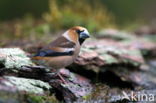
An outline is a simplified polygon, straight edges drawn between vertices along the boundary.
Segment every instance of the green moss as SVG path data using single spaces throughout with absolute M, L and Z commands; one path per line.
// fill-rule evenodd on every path
M 0 93 L 0 102 L 5 103 L 60 103 L 62 102 L 58 101 L 54 95 L 39 95 L 28 93 L 16 92 L 2 91 Z
M 37 96 L 34 95 L 27 97 L 27 99 L 28 102 L 39 103 L 43 103 L 44 101 L 44 97 L 40 96 Z
M 50 96 L 43 96 L 31 94 L 26 94 L 25 96 L 25 100 L 29 103 L 60 103 L 62 102 L 58 101 L 54 95 Z
M 58 101 L 54 95 L 50 96 L 42 96 L 30 94 L 28 94 L 24 97 L 26 97 L 26 101 L 29 103 L 60 103 L 62 102 Z
M 118 60 L 112 56 L 107 54 L 102 54 L 101 56 L 103 59 L 107 64 L 118 63 Z

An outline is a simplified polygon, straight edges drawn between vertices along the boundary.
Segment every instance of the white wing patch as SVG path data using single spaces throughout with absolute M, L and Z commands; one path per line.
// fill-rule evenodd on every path
M 64 48 L 65 52 L 74 51 L 74 48 Z
M 68 31 L 66 31 L 63 35 L 64 37 L 70 41 L 72 41 L 68 34 Z

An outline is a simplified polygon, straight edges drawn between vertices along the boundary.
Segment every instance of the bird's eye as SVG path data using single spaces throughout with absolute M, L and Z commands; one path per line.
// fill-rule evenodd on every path
M 84 30 L 77 30 L 75 31 L 79 34 L 82 32 L 84 32 Z

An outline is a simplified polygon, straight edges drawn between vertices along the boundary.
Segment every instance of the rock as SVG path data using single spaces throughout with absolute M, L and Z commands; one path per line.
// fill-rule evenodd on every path
M 20 76 L 23 77 L 39 79 L 44 73 L 44 72 L 48 70 L 47 68 L 42 66 L 38 66 L 31 61 L 31 58 L 26 55 L 26 52 L 25 52 L 19 48 L 0 48 L 0 74 L 1 76 L 6 75 Z
M 45 67 L 35 65 L 31 61 L 21 49 L 15 48 L 8 48 L 0 49 L 0 75 L 1 73 L 0 82 L 0 102 L 12 102 L 10 103 L 19 102 L 23 102 L 16 98 L 12 98 L 10 95 L 7 100 L 4 100 L 1 95 L 2 91 L 15 94 L 17 93 L 17 98 L 20 94 L 22 96 L 20 92 L 28 93 L 28 95 L 33 94 L 35 96 L 28 96 L 26 99 L 22 97 L 24 101 L 33 102 L 52 102 L 51 100 L 45 101 L 50 96 L 56 94 L 56 98 L 55 99 L 69 103 L 73 102 L 78 103 L 84 102 L 93 103 L 98 102 L 96 103 L 118 102 L 122 102 L 126 99 L 120 98 L 124 91 L 129 95 L 131 91 L 138 92 L 142 92 L 143 90 L 149 93 L 155 93 L 156 82 L 155 77 L 156 73 L 154 69 L 155 69 L 155 62 L 150 62 L 152 69 L 146 66 L 146 62 L 143 57 L 143 55 L 148 54 L 148 55 L 156 49 L 156 44 L 148 38 L 144 36 L 140 36 L 132 35 L 128 33 L 121 31 L 113 30 L 109 30 L 102 33 L 95 39 L 89 40 L 83 46 L 80 54 L 76 61 L 71 66 L 67 67 L 72 71 L 76 72 L 80 74 L 84 76 L 81 76 L 66 69 L 62 69 L 58 72 L 62 75 L 59 77 L 57 72 L 50 71 Z M 95 84 L 100 82 L 105 86 L 92 85 L 90 81 L 91 79 Z M 12 73 L 13 72 L 17 75 L 13 75 Z M 10 71 L 12 72 L 6 72 L 6 70 Z M 44 97 L 40 96 L 41 93 Z M 108 86 L 104 85 L 107 84 Z M 7 76 L 11 75 L 13 76 Z
M 154 75 L 150 75 L 154 73 L 149 71 L 153 69 L 148 68 L 150 67 L 145 63 L 144 56 L 146 55 L 154 57 L 153 56 L 151 52 L 154 52 L 156 49 L 156 43 L 154 42 L 150 39 L 144 36 L 139 36 L 139 37 L 130 33 L 128 33 L 121 31 L 113 30 L 110 30 L 106 31 L 102 31 L 100 35 L 98 35 L 97 39 L 88 40 L 83 46 L 80 54 L 76 61 L 75 60 L 74 64 L 68 67 L 70 70 L 80 74 L 89 78 L 93 80 L 98 76 L 95 81 L 101 81 L 105 83 L 107 83 L 106 81 L 110 82 L 112 85 L 112 83 L 116 83 L 119 88 L 122 88 L 122 86 L 133 89 L 138 87 L 139 86 L 145 88 L 145 87 L 150 89 L 154 87 L 156 83 L 154 79 L 155 77 Z M 117 82 L 111 82 L 111 80 L 115 81 Z M 110 79 L 106 80 L 108 79 L 106 78 L 112 78 Z
M 105 30 L 100 30 L 102 31 L 98 32 L 97 38 L 100 39 L 105 39 L 103 38 L 107 39 L 105 38 L 109 39 L 113 39 L 119 41 L 125 40 L 129 40 L 134 38 L 131 34 L 124 31 L 120 31 L 115 29 L 103 29 Z
M 53 90 L 59 91 L 59 96 L 63 95 L 62 96 L 64 97 L 60 100 L 64 100 L 67 102 L 71 101 L 71 102 L 76 100 L 79 99 L 84 99 L 82 98 L 88 95 L 92 92 L 92 85 L 91 85 L 89 80 L 85 78 L 75 74 L 65 69 L 61 69 L 60 72 L 60 73 L 67 83 L 64 83 L 61 78 L 57 75 L 57 72 L 47 70 L 47 68 L 42 66 L 38 66 L 32 63 L 29 57 L 26 56 L 25 52 L 17 48 L 11 49 L 13 48 L 3 48 L 5 49 L 0 49 L 0 56 L 1 54 L 0 62 L 2 67 L 0 68 L 1 72 L 1 76 L 3 76 L 4 77 L 0 77 L 0 90 L 11 91 L 16 93 L 17 91 L 29 93 L 40 94 L 44 95 L 47 91 L 51 93 L 51 90 L 53 86 Z M 46 83 L 42 81 L 46 81 L 48 83 Z M 21 77 L 16 77 L 19 76 Z M 25 79 L 28 78 L 30 79 Z
M 19 92 L 15 92 L 5 91 L 1 90 L 0 93 L 0 103 L 60 103 L 55 97 L 55 96 L 51 95 L 53 96 L 49 95 L 40 95 L 27 93 Z
M 156 89 L 156 82 L 155 77 L 156 79 L 155 73 L 151 73 L 151 71 L 147 70 L 149 71 L 132 71 L 126 70 L 119 69 L 111 71 L 112 72 L 117 76 L 123 81 L 127 81 L 132 84 L 133 84 L 134 88 L 137 88 L 139 85 L 141 88 L 152 89 Z
M 144 64 L 144 60 L 140 51 L 137 49 L 130 46 L 125 46 L 121 44 L 114 41 L 98 40 L 91 40 L 84 44 L 82 50 L 81 48 L 81 52 L 79 56 L 71 67 L 68 67 L 75 70 L 75 68 L 78 68 L 78 70 L 87 69 L 85 70 L 90 70 L 96 72 L 102 71 L 106 69 L 103 67 L 108 67 L 112 65 L 118 65 L 122 67 L 123 63 L 124 65 L 128 65 L 136 67 L 138 69 L 140 68 L 141 70 L 140 66 Z
M 135 88 L 138 86 L 140 86 L 148 88 L 154 88 L 155 85 L 156 87 L 156 81 L 154 80 L 155 76 L 154 75 L 150 75 L 154 73 L 154 72 L 155 71 L 150 68 L 148 66 L 145 62 L 142 54 L 140 49 L 139 49 L 133 44 L 124 44 L 120 42 L 108 40 L 102 40 L 104 39 L 98 40 L 94 39 L 94 40 L 89 41 L 84 44 L 80 54 L 76 61 L 74 63 L 71 67 L 69 67 L 70 70 L 76 72 L 93 80 L 94 79 L 96 79 L 92 77 L 96 77 L 97 73 L 100 74 L 98 79 L 102 80 L 103 82 L 103 78 L 109 78 L 113 77 L 114 80 L 117 80 L 114 78 L 119 78 L 123 83 L 126 82 L 128 82 L 128 84 L 126 84 L 128 88 Z M 118 80 L 118 85 L 116 86 L 121 86 Z M 108 72 L 112 75 L 107 75 L 107 73 Z M 109 81 L 105 79 L 104 81 Z M 127 85 L 132 85 L 132 87 L 130 86 Z M 94 74 L 92 73 L 93 71 L 94 73 Z M 147 50 L 148 46 L 146 49 Z
M 125 31 L 111 30 L 112 31 L 105 29 L 107 30 L 101 30 L 103 31 L 99 32 L 97 38 L 100 39 L 106 40 L 110 39 L 108 40 L 119 41 L 116 43 L 120 42 L 120 44 L 127 45 L 131 46 L 132 47 L 136 48 L 140 50 L 144 53 L 152 54 L 150 53 L 152 52 L 153 54 L 156 49 L 156 36 L 154 35 L 149 36 L 151 35 L 146 36 L 136 35 L 135 35 L 131 33 L 123 32 Z M 113 31 L 115 32 L 112 32 Z
M 55 79 L 51 79 L 50 84 L 53 88 L 54 86 L 54 89 L 58 90 L 63 96 L 63 99 L 68 103 L 68 102 L 72 102 L 78 100 L 78 99 L 82 99 L 91 94 L 93 88 L 92 85 L 91 85 L 89 80 L 79 75 L 75 74 L 71 72 L 66 69 L 62 69 L 61 68 L 60 73 L 63 77 L 64 81 L 65 79 L 65 84 L 63 81 L 62 82 L 60 78 L 56 79 L 55 77 Z
M 156 25 L 145 25 L 143 26 L 142 26 L 134 31 L 136 33 L 134 34 L 141 35 L 155 35 L 156 33 Z
M 33 65 L 33 64 L 29 57 L 27 57 L 25 52 L 22 50 L 18 48 L 1 48 L 0 51 L 0 63 L 2 67 L 0 68 L 10 69 L 14 68 L 15 69 L 19 69 L 23 66 L 28 65 Z
M 121 90 L 123 91 L 119 91 L 121 92 L 114 95 L 114 93 L 110 93 L 110 97 L 107 102 L 112 103 L 112 102 L 115 103 L 122 102 L 124 103 L 127 102 L 125 103 L 130 102 L 134 102 L 145 103 L 149 102 L 147 103 L 155 103 L 156 90 L 147 90 L 133 91 Z
M 10 90 L 15 92 L 16 91 L 21 91 L 31 93 L 39 94 L 43 94 L 48 91 L 50 91 L 51 87 L 49 84 L 39 80 L 29 79 L 16 77 L 10 76 L 3 76 L 5 77 L 1 77 L 0 80 L 0 90 L 3 90 L 10 91 Z
M 127 103 L 132 102 L 147 103 L 147 102 L 150 103 L 155 103 L 156 89 L 139 90 L 134 90 L 124 89 L 114 88 L 110 88 L 104 84 L 99 84 L 95 86 L 94 89 L 93 93 L 89 96 L 88 97 L 86 100 L 82 101 L 74 102 L 75 103 Z

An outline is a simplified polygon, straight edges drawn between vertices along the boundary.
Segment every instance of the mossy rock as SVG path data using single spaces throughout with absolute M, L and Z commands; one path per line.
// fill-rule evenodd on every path
M 5 77 L 1 78 L 1 85 L 9 88 L 12 88 L 16 91 L 22 91 L 30 93 L 41 94 L 45 94 L 45 93 L 50 91 L 50 89 L 52 89 L 50 85 L 49 84 L 39 80 L 31 79 L 22 78 L 11 76 L 3 76 Z
M 0 51 L 0 64 L 4 66 L 4 68 L 9 69 L 10 69 L 14 68 L 19 69 L 23 66 L 28 65 L 33 65 L 32 61 L 30 59 L 26 54 L 24 51 L 19 48 L 1 48 Z

